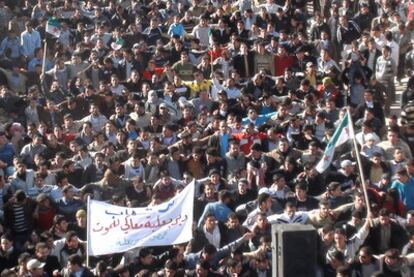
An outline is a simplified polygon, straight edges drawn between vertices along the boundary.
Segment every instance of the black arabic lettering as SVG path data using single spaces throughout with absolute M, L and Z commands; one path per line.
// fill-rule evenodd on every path
M 129 209 L 125 209 L 125 215 L 127 216 L 131 216 L 129 215 L 134 216 L 136 215 L 136 212 L 133 210 L 132 210 L 130 215 L 129 213 Z
M 132 222 L 132 218 L 129 219 L 129 220 L 131 228 L 131 229 L 135 229 L 133 230 L 143 228 L 144 225 L 142 224 L 134 223 Z
M 179 216 L 175 218 L 175 222 L 171 225 L 175 225 L 179 224 L 179 220 L 181 219 L 181 213 Z
M 147 222 L 145 222 L 144 227 L 147 228 L 152 228 L 153 224 L 152 226 L 150 219 L 152 217 L 148 216 L 147 218 L 148 218 Z
M 125 219 L 125 223 L 120 227 L 122 231 L 125 231 L 123 232 L 128 233 L 128 231 L 132 228 L 130 224 L 129 225 L 128 216 L 126 216 Z
M 97 228 L 96 230 L 94 226 L 93 231 L 94 232 L 98 232 L 102 231 L 104 227 L 102 226 L 99 227 L 101 228 L 97 230 Z M 96 225 L 97 226 L 101 225 L 100 224 L 99 221 Z
M 120 214 L 119 214 L 112 212 L 111 212 L 107 210 L 105 210 L 105 212 L 106 214 L 115 216 L 116 214 L 116 216 L 123 215 L 122 211 L 121 213 L 120 211 Z

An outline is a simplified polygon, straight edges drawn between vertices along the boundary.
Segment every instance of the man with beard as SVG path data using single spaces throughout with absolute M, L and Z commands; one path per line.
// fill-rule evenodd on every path
M 45 242 L 40 242 L 36 244 L 35 249 L 35 256 L 37 260 L 43 263 L 45 263 L 44 268 L 43 266 L 45 272 L 50 276 L 53 276 L 53 272 L 56 270 L 60 270 L 61 268 L 57 257 L 52 255 L 50 255 L 50 251 Z

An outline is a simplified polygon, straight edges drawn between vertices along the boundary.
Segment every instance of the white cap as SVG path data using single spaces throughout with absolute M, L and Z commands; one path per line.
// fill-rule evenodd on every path
M 368 133 L 365 138 L 366 138 L 367 141 L 372 140 L 374 140 L 375 142 L 376 139 L 373 133 Z
M 270 188 L 264 187 L 262 188 L 258 191 L 258 195 L 265 193 L 270 195 L 271 193 L 272 192 L 268 189 Z
M 34 259 L 32 259 L 27 262 L 27 268 L 28 270 L 32 270 L 40 268 L 43 268 L 45 265 L 45 263 L 38 261 L 40 260 Z
M 346 160 L 342 161 L 340 165 L 341 165 L 341 168 L 344 168 L 348 166 L 352 166 L 352 162 L 349 160 Z

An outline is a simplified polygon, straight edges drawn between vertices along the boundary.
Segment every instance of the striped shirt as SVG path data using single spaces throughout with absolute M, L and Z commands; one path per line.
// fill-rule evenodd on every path
M 13 204 L 13 209 L 14 221 L 13 223 L 15 232 L 19 233 L 23 232 L 28 231 L 28 226 L 27 222 L 25 218 L 24 208 L 23 205 L 21 205 L 17 203 Z

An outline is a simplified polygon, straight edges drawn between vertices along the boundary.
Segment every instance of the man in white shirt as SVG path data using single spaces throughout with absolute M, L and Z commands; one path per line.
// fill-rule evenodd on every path
M 298 212 L 296 211 L 296 207 L 294 203 L 292 202 L 287 202 L 285 205 L 284 213 L 280 214 L 275 214 L 268 217 L 268 220 L 270 224 L 274 223 L 283 224 L 298 223 L 302 224 L 306 224 L 308 219 L 308 217 L 307 212 L 300 211 Z
M 208 24 L 208 20 L 205 16 L 200 19 L 200 23 L 196 26 L 194 28 L 191 34 L 194 37 L 200 40 L 200 44 L 203 46 L 209 46 L 210 30 L 210 28 Z
M 90 115 L 87 116 L 80 120 L 80 122 L 84 123 L 85 122 L 89 122 L 93 125 L 92 126 L 93 131 L 97 133 L 102 131 L 107 121 L 107 119 L 104 115 L 100 114 L 99 107 L 94 103 L 93 102 L 90 106 Z

